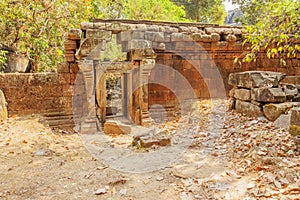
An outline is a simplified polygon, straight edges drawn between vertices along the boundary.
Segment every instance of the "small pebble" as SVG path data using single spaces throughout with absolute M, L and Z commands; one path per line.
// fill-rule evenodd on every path
M 125 196 L 127 193 L 127 189 L 121 189 L 119 192 L 121 196 Z
M 100 188 L 102 189 L 99 189 L 93 194 L 97 195 L 101 195 L 106 193 L 106 189 L 104 188 Z

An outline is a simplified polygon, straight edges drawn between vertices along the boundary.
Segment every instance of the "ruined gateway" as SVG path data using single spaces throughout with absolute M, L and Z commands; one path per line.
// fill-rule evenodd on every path
M 104 127 L 108 117 L 106 111 L 110 112 L 106 98 L 106 75 L 117 73 L 121 75 L 121 96 L 120 100 L 122 116 L 130 122 L 140 125 L 147 125 L 152 116 L 159 116 L 163 110 L 167 118 L 181 111 L 183 103 L 190 99 L 215 98 L 225 98 L 232 87 L 227 84 L 229 73 L 253 70 L 282 72 L 288 75 L 300 75 L 299 56 L 287 62 L 288 67 L 280 68 L 279 59 L 266 60 L 262 51 L 256 63 L 234 63 L 234 59 L 244 54 L 248 49 L 247 45 L 242 46 L 243 36 L 242 27 L 221 26 L 212 24 L 158 22 L 146 21 L 110 20 L 97 20 L 87 23 L 81 23 L 81 28 L 70 30 L 65 40 L 65 62 L 58 66 L 58 73 L 14 74 L 0 74 L 0 87 L 7 97 L 9 115 L 41 114 L 46 117 L 51 127 L 73 127 L 77 125 L 84 133 L 93 132 Z M 118 62 L 105 61 L 101 60 L 101 56 L 106 50 L 106 44 L 111 42 L 115 36 L 116 44 L 120 46 L 120 51 L 126 54 L 126 58 Z

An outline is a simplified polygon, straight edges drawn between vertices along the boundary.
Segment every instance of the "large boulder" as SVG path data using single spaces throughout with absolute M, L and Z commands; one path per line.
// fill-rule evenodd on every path
M 300 102 L 284 102 L 286 103 L 272 104 L 266 104 L 263 108 L 264 114 L 268 120 L 273 121 L 274 121 L 281 115 L 287 113 L 287 111 L 291 108 L 295 106 L 300 106 Z
M 291 135 L 295 136 L 300 135 L 300 107 L 295 107 L 292 109 L 291 116 L 291 120 L 290 127 L 289 131 Z
M 259 102 L 270 103 L 281 103 L 286 101 L 287 99 L 285 94 L 281 88 L 259 87 L 261 88 L 253 88 L 251 91 L 251 99 Z
M 251 90 L 247 89 L 245 89 L 241 88 L 241 89 L 234 88 L 229 92 L 230 94 L 230 96 L 235 98 L 238 99 L 245 101 L 251 101 Z
M 3 121 L 7 119 L 8 117 L 7 107 L 7 103 L 3 92 L 2 91 L 1 89 L 0 91 L 0 121 Z
M 234 87 L 249 88 L 266 87 L 266 86 L 270 87 L 274 87 L 278 86 L 280 80 L 284 78 L 285 74 L 280 73 L 276 72 L 272 72 L 254 71 L 245 71 L 247 72 L 234 73 L 230 73 L 228 83 Z
M 263 116 L 262 108 L 253 104 L 252 103 L 238 100 L 236 100 L 235 108 L 237 112 L 246 114 L 247 116 L 254 117 L 258 117 Z
M 279 128 L 288 129 L 289 129 L 290 123 L 291 114 L 290 113 L 288 114 L 281 114 L 274 122 L 274 126 Z

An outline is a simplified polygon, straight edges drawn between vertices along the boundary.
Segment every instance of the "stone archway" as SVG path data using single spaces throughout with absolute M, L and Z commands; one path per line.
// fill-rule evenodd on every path
M 95 23 L 90 23 L 85 25 L 87 26 L 81 34 L 80 41 L 78 41 L 79 46 L 76 52 L 75 57 L 79 67 L 83 74 L 86 93 L 87 109 L 87 113 L 82 117 L 81 130 L 82 133 L 91 133 L 96 132 L 99 128 L 103 127 L 106 120 L 106 86 L 105 82 L 106 78 L 106 74 L 112 71 L 117 72 L 122 74 L 122 81 L 123 89 L 122 94 L 123 116 L 136 124 L 141 125 L 145 124 L 149 118 L 148 111 L 148 87 L 147 83 L 149 78 L 151 69 L 155 66 L 155 55 L 154 51 L 149 44 L 152 42 L 148 40 L 132 40 L 125 42 L 126 39 L 132 32 L 123 27 L 119 24 L 109 24 L 113 27 L 101 26 L 106 24 L 104 23 L 98 23 L 95 29 Z M 105 43 L 111 40 L 113 34 L 117 35 L 118 41 L 122 46 L 122 50 L 127 53 L 127 59 L 123 62 L 101 62 L 101 54 L 105 49 Z
M 156 71 L 151 69 L 157 64 L 163 64 L 174 70 L 179 72 L 178 76 L 172 77 L 164 74 L 166 80 L 161 80 L 162 82 L 169 81 L 170 88 L 175 88 L 180 99 L 184 100 L 191 97 L 185 95 L 188 91 L 186 90 L 187 86 L 178 82 L 178 77 L 182 78 L 184 83 L 190 79 L 188 87 L 192 86 L 191 91 L 196 98 L 211 97 L 225 97 L 227 74 L 236 68 L 231 66 L 235 57 L 243 51 L 242 42 L 242 33 L 241 28 L 231 27 L 226 27 L 210 24 L 188 23 L 177 23 L 144 21 L 112 20 L 96 20 L 90 23 L 81 23 L 81 29 L 71 30 L 68 35 L 68 41 L 70 41 L 70 46 L 64 45 L 72 51 L 65 51 L 65 57 L 68 63 L 77 63 L 84 76 L 88 103 L 88 112 L 82 118 L 82 126 L 87 133 L 97 129 L 97 124 L 103 124 L 106 120 L 105 108 L 106 104 L 104 96 L 105 92 L 104 77 L 109 70 L 116 70 L 121 73 L 125 92 L 123 91 L 124 97 L 123 102 L 124 112 L 124 116 L 130 119 L 137 124 L 145 124 L 149 118 L 149 94 L 148 82 L 157 83 L 157 75 L 150 76 L 150 73 L 154 74 L 162 74 L 164 67 L 158 67 Z M 117 43 L 121 45 L 122 51 L 127 53 L 127 58 L 122 64 L 118 63 L 103 64 L 100 58 L 101 53 L 105 48 L 105 43 L 111 40 L 112 35 L 116 35 Z M 166 105 L 172 100 L 168 97 L 157 102 L 163 102 L 162 106 Z M 195 70 L 199 72 L 202 76 L 195 76 L 191 77 Z M 154 100 L 152 103 L 157 104 Z

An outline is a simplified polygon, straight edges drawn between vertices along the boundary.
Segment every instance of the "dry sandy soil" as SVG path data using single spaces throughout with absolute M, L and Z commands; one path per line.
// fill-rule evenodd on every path
M 118 170 L 110 163 L 93 156 L 88 150 L 87 140 L 83 141 L 80 134 L 59 130 L 51 130 L 39 116 L 21 117 L 16 116 L 0 124 L 0 199 L 146 199 L 172 199 L 176 200 L 205 199 L 300 199 L 300 160 L 299 153 L 293 139 L 286 130 L 275 128 L 273 124 L 262 118 L 254 119 L 232 112 L 225 112 L 211 109 L 211 103 L 207 101 L 194 105 L 193 112 L 188 114 L 180 120 L 156 125 L 171 136 L 176 132 L 180 124 L 189 124 L 189 126 L 183 126 L 186 132 L 191 132 L 192 142 L 176 159 L 164 166 L 157 166 L 158 170 L 142 173 L 126 172 Z M 145 154 L 171 147 L 153 147 L 149 149 L 140 149 L 130 146 L 131 136 L 125 136 L 113 137 L 107 136 L 106 144 L 113 148 L 117 147 L 135 154 Z M 150 167 L 156 163 L 147 163 Z M 90 140 L 92 145 L 97 142 Z

